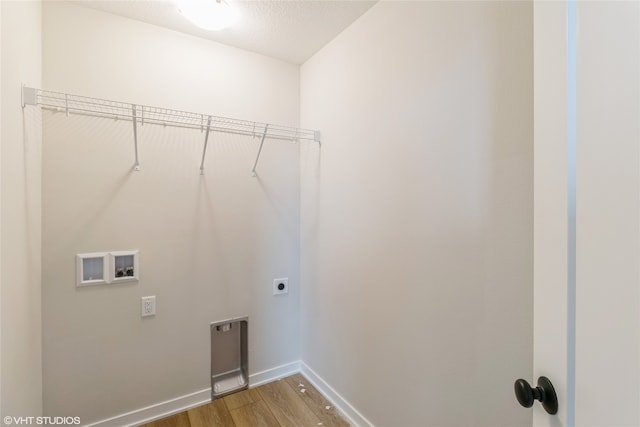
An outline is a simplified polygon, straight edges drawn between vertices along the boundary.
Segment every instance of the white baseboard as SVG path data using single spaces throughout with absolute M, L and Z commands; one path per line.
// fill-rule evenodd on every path
M 327 398 L 342 414 L 353 427 L 375 427 L 324 380 L 302 361 L 295 361 L 250 375 L 249 380 L 250 387 L 255 387 L 297 373 L 302 373 L 317 390 Z M 125 427 L 136 426 L 176 414 L 207 403 L 211 401 L 211 388 L 199 391 L 113 417 L 86 425 L 84 427 Z
M 300 370 L 301 362 L 297 361 L 292 362 L 250 375 L 249 380 L 249 387 L 256 387 L 261 385 L 302 371 Z
M 139 409 L 107 419 L 96 422 L 86 425 L 86 427 L 116 427 L 135 426 L 166 417 L 201 405 L 211 401 L 211 388 L 203 390 Z
M 375 426 L 360 413 L 345 399 L 338 393 L 325 381 L 308 366 L 304 362 L 300 362 L 300 372 L 311 382 L 313 386 L 331 402 L 342 414 L 353 427 L 373 427 Z
M 169 400 L 110 418 L 85 425 L 85 427 L 126 427 L 135 426 L 143 424 L 179 413 L 207 403 L 211 401 L 211 388 L 207 388 L 196 392 Z M 282 365 L 253 374 L 249 376 L 249 383 L 250 387 L 255 387 L 265 383 L 270 382 L 289 375 L 300 372 L 300 361 L 296 361 Z

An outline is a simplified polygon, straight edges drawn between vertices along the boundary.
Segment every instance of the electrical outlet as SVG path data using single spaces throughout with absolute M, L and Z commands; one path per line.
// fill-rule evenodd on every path
M 288 278 L 279 278 L 273 280 L 273 295 L 276 295 L 287 294 L 289 289 L 288 286 Z
M 156 312 L 156 296 L 147 296 L 141 298 L 141 317 L 155 316 Z

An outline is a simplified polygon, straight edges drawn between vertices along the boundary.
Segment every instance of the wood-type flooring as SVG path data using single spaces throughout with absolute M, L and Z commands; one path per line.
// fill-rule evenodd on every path
M 235 393 L 216 400 L 208 404 L 159 420 L 143 425 L 142 427 L 258 427 L 345 427 L 349 425 L 335 408 L 300 374 L 297 374 L 251 389 Z

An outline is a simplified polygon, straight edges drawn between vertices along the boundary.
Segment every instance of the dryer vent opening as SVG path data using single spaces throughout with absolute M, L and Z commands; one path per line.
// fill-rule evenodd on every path
M 216 399 L 235 392 L 248 389 L 248 317 L 211 323 L 211 378 L 212 400 Z

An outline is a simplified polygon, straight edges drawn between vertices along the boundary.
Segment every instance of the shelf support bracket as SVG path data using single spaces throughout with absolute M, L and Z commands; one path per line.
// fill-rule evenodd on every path
M 28 87 L 23 84 L 22 89 L 22 95 L 21 100 L 22 108 L 23 108 L 27 105 L 36 105 L 38 104 L 37 99 L 37 94 L 36 89 L 29 87 Z
M 200 169 L 200 174 L 204 176 L 204 164 L 206 153 L 211 124 L 211 120 L 212 120 L 211 116 L 208 116 L 206 128 L 205 138 L 204 145 L 201 162 Z
M 265 140 L 269 125 L 267 124 L 266 123 L 264 130 L 259 147 L 259 148 L 255 162 L 252 169 L 252 176 L 255 177 L 257 176 L 256 171 L 256 169 L 263 146 Z
M 133 126 L 134 146 L 135 156 L 134 171 L 140 171 L 140 167 L 138 153 L 137 127 L 137 117 L 136 106 L 132 104 L 132 120 Z

